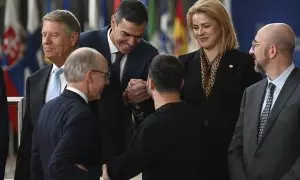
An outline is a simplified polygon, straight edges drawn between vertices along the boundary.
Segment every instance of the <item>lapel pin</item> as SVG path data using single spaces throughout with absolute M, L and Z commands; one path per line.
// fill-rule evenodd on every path
M 233 68 L 233 64 L 232 66 L 230 63 L 229 68 Z

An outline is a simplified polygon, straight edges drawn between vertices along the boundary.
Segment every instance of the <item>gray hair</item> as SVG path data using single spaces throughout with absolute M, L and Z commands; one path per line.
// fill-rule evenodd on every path
M 79 34 L 80 34 L 81 30 L 80 24 L 78 20 L 75 15 L 71 12 L 67 10 L 55 10 L 48 13 L 44 16 L 42 20 L 43 22 L 47 20 L 49 21 L 53 21 L 58 22 L 64 24 L 66 28 L 66 33 L 67 31 L 68 35 L 71 35 L 71 33 L 76 32 Z
M 70 83 L 79 82 L 83 80 L 86 73 L 91 70 L 96 69 L 100 69 L 101 65 L 101 61 L 98 60 L 99 57 L 104 60 L 105 58 L 99 52 L 92 48 L 84 47 L 83 48 L 79 48 L 72 52 L 67 59 L 64 65 L 64 75 L 66 79 L 66 81 Z

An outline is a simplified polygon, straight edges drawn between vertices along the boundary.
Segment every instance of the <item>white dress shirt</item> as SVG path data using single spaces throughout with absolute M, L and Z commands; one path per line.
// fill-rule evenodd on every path
M 292 63 L 282 74 L 272 81 L 268 78 L 268 85 L 270 82 L 272 83 L 276 86 L 275 89 L 273 96 L 273 98 L 272 105 L 270 110 L 272 110 L 274 104 L 280 92 L 286 81 L 288 77 L 291 73 L 295 67 L 296 66 Z M 267 93 L 266 91 L 265 96 L 263 104 L 261 111 L 262 112 L 265 107 L 267 99 L 267 96 L 269 89 L 267 89 Z
M 118 52 L 119 51 L 117 47 L 115 46 L 110 38 L 111 27 L 108 31 L 107 36 L 109 47 L 111 55 L 111 63 L 113 64 L 115 62 L 116 56 L 116 52 Z M 120 82 L 122 79 L 123 75 L 125 66 L 127 59 L 127 54 L 124 54 L 124 55 L 121 60 L 120 63 Z

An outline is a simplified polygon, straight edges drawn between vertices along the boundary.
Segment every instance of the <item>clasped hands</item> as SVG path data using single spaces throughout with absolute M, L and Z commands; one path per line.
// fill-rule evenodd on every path
M 150 98 L 150 94 L 149 94 L 147 89 L 147 85 L 146 81 L 145 81 L 141 79 L 131 79 L 128 84 L 127 88 L 126 89 L 123 93 L 123 99 L 125 103 L 134 104 L 138 104 Z

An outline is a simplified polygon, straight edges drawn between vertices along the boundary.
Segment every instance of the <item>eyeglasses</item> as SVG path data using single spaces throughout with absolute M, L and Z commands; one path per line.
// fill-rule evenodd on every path
M 252 47 L 251 45 L 252 50 L 255 50 L 256 47 L 261 44 L 262 43 L 260 43 L 255 40 L 252 41 Z
M 109 79 L 110 75 L 110 72 L 105 72 L 98 70 L 93 69 L 93 70 L 90 71 L 97 72 L 103 74 L 104 74 L 106 79 Z

